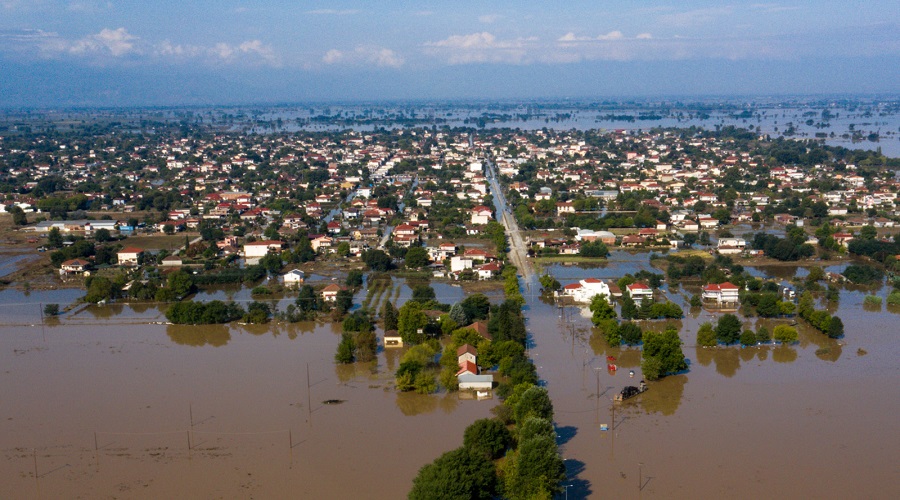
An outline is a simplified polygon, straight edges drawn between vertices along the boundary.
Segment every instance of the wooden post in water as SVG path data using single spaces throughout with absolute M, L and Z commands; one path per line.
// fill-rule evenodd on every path
M 310 379 L 309 363 L 306 364 L 307 384 L 307 398 L 308 418 L 308 422 L 311 426 L 311 397 L 310 390 L 311 386 Z
M 98 472 L 99 470 L 99 449 L 97 432 L 95 430 L 94 434 L 95 448 L 95 456 L 97 467 Z

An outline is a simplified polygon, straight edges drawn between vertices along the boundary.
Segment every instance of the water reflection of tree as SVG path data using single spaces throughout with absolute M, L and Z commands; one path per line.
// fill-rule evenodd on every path
M 173 342 L 180 345 L 195 346 L 203 346 L 208 345 L 218 347 L 224 346 L 229 342 L 231 337 L 228 325 L 168 325 L 166 329 L 168 335 Z
M 124 305 L 120 304 L 108 304 L 106 305 L 92 305 L 87 308 L 88 312 L 96 319 L 108 319 L 114 316 L 120 315 L 124 310 Z
M 765 361 L 768 359 L 769 349 L 768 347 L 760 347 L 757 351 L 757 359 L 760 361 Z
M 449 414 L 456 410 L 460 403 L 458 393 L 452 393 L 448 392 L 438 397 L 439 397 L 439 405 L 442 411 Z
M 737 348 L 725 348 L 721 349 L 718 349 L 714 357 L 717 372 L 725 377 L 730 378 L 734 376 L 740 367 L 740 356 Z
M 696 348 L 696 358 L 699 363 L 703 366 L 709 366 L 712 362 L 714 358 L 716 350 L 711 348 L 707 348 L 698 346 Z
M 797 359 L 797 354 L 796 350 L 788 346 L 781 345 L 774 348 L 772 352 L 773 354 L 773 361 L 781 363 L 791 363 Z
M 745 348 L 738 348 L 740 358 L 742 362 L 747 362 L 752 361 L 756 354 L 757 348 L 751 347 Z
M 673 415 L 680 405 L 684 391 L 684 387 L 688 379 L 687 375 L 674 375 L 663 378 L 654 384 L 650 390 L 640 396 L 640 403 L 646 413 L 660 413 L 663 415 Z
M 602 358 L 594 364 L 596 368 L 602 367 L 606 365 L 606 356 L 612 356 L 616 358 L 615 364 L 620 368 L 628 368 L 639 367 L 641 360 L 641 351 L 633 347 L 611 347 L 606 341 L 603 335 L 594 331 L 589 340 L 590 344 L 595 356 Z
M 832 342 L 832 345 L 830 346 L 817 349 L 815 353 L 818 358 L 825 361 L 829 361 L 834 362 L 838 360 L 842 353 L 842 345 L 837 342 Z
M 402 350 L 395 348 L 384 349 L 384 353 L 388 372 L 389 371 L 392 372 L 396 371 L 398 364 L 400 358 L 402 354 Z
M 886 307 L 886 311 L 887 311 L 894 314 L 900 314 L 900 305 L 891 304 L 887 304 Z
M 355 380 L 361 384 L 368 384 L 373 374 L 377 373 L 377 360 L 370 362 L 335 363 L 335 367 L 336 375 L 341 383 L 346 383 Z
M 404 415 L 411 416 L 433 412 L 437 409 L 440 397 L 432 395 L 423 395 L 410 392 L 398 392 L 396 402 L 398 407 Z

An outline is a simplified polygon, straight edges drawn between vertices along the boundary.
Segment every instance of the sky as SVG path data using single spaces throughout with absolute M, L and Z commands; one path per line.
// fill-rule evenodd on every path
M 900 4 L 897 0 L 785 1 L 765 3 L 686 0 L 594 1 L 363 1 L 99 0 L 0 0 L 0 107 L 186 105 L 381 100 L 576 98 L 822 94 L 900 94 Z

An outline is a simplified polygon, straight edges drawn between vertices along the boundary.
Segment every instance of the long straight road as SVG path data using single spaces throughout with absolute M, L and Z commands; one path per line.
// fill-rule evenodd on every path
M 510 248 L 510 258 L 521 274 L 527 290 L 531 290 L 536 283 L 536 273 L 532 264 L 528 257 L 525 244 L 514 216 L 509 208 L 502 189 L 499 183 L 494 165 L 487 156 L 485 160 L 486 172 L 498 220 L 502 223 L 509 238 Z

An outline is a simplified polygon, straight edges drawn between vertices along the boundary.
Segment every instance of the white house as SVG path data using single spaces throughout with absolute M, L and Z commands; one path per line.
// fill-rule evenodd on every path
M 140 257 L 144 250 L 139 248 L 133 247 L 125 247 L 117 253 L 117 263 L 120 265 L 137 265 Z
M 634 283 L 626 286 L 632 299 L 637 302 L 642 301 L 645 299 L 653 299 L 653 293 L 652 289 L 648 286 L 642 283 Z
M 474 207 L 471 211 L 471 224 L 486 224 L 492 220 L 492 211 L 489 207 L 483 206 Z
M 717 243 L 717 252 L 724 255 L 733 254 L 737 254 L 743 252 L 746 247 L 746 241 L 742 238 L 720 238 Z
M 259 258 L 264 257 L 268 254 L 270 250 L 279 251 L 284 247 L 284 242 L 277 240 L 264 240 L 266 241 L 261 241 L 244 244 L 243 249 L 245 258 Z
M 587 278 L 579 281 L 580 282 L 564 286 L 562 294 L 567 296 L 571 296 L 575 302 L 584 303 L 590 303 L 594 296 L 601 295 L 608 299 L 610 298 L 610 289 L 608 285 L 600 279 L 594 278 Z
M 456 272 L 461 271 L 467 269 L 471 269 L 473 266 L 473 259 L 460 256 L 453 256 L 450 260 L 450 268 L 451 272 Z
M 285 285 L 291 285 L 296 286 L 304 282 L 305 277 L 305 273 L 298 269 L 294 269 L 283 275 L 283 281 Z
M 737 304 L 739 301 L 739 287 L 729 282 L 725 282 L 720 284 L 712 284 L 704 286 L 702 292 L 702 299 L 707 300 L 714 300 L 719 304 Z

